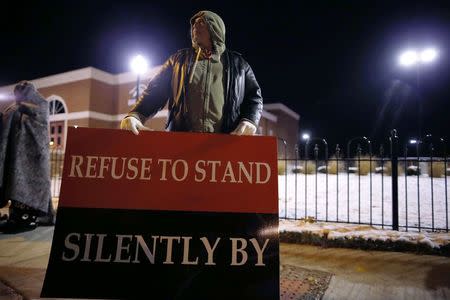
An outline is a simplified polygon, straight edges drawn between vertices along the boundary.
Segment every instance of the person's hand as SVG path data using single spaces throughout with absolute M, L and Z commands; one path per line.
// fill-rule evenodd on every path
M 150 130 L 149 128 L 144 126 L 141 122 L 141 121 L 134 117 L 130 116 L 125 118 L 121 121 L 120 128 L 124 130 L 130 130 L 136 135 L 138 135 L 139 134 L 139 130 Z
M 237 127 L 233 132 L 230 133 L 233 135 L 254 135 L 256 131 L 256 126 L 250 122 L 245 120 L 242 120 Z

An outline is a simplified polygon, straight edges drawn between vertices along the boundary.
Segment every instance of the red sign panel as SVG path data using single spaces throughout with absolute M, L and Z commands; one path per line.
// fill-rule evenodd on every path
M 272 137 L 185 133 L 153 132 L 143 131 L 137 136 L 127 131 L 116 130 L 69 128 L 60 199 L 51 255 L 42 293 L 43 297 L 122 298 L 149 297 L 148 290 L 165 299 L 194 299 L 244 296 L 261 299 L 275 299 L 279 297 L 278 213 L 276 139 Z M 226 284 L 226 291 L 217 291 Z

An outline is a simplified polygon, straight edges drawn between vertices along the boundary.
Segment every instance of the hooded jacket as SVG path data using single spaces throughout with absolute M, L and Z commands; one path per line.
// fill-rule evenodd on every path
M 211 12 L 202 11 L 193 16 L 191 23 L 199 16 L 203 16 L 208 25 L 213 45 L 213 55 L 218 55 L 223 65 L 223 85 L 224 97 L 220 133 L 229 133 L 235 129 L 241 120 L 247 120 L 258 126 L 261 115 L 263 102 L 259 85 L 251 68 L 239 53 L 225 49 L 225 25 L 219 16 Z M 149 118 L 153 116 L 168 103 L 169 115 L 166 128 L 172 131 L 192 131 L 192 127 L 187 116 L 189 112 L 187 103 L 189 88 L 188 80 L 191 72 L 195 72 L 196 45 L 193 40 L 192 48 L 180 50 L 169 58 L 149 83 L 142 96 L 128 115 L 136 117 L 144 123 Z
M 49 114 L 48 102 L 41 96 L 33 85 L 28 83 L 23 83 L 16 86 L 15 91 L 17 103 L 7 108 L 2 117 L 2 129 L 0 133 L 0 207 L 4 206 L 8 200 L 13 200 L 39 211 L 44 214 L 49 211 L 51 195 L 50 184 L 49 147 L 48 122 Z

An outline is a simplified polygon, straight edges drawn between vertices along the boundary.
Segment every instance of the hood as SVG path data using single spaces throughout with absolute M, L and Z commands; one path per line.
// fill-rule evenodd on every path
M 209 11 L 200 11 L 193 16 L 190 20 L 191 28 L 191 37 L 192 35 L 192 26 L 196 18 L 203 17 L 208 25 L 209 30 L 213 46 L 213 52 L 218 54 L 222 54 L 225 50 L 225 25 L 223 21 L 220 16 L 213 12 Z M 192 39 L 192 46 L 197 50 L 198 46 Z
M 16 85 L 14 89 L 14 93 L 16 100 L 16 102 L 20 103 L 23 102 L 29 102 L 38 105 L 42 104 L 47 102 L 44 98 L 37 90 L 35 86 L 31 82 L 25 81 L 21 81 Z

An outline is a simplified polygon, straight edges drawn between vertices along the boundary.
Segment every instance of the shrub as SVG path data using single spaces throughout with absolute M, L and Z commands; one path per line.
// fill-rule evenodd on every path
M 391 176 L 392 174 L 392 166 L 391 161 L 386 161 L 384 164 L 384 174 L 387 175 Z M 405 173 L 404 170 L 404 165 L 403 165 L 399 163 L 398 166 L 397 171 L 398 169 L 398 175 L 403 175 Z
M 344 172 L 345 170 L 345 166 L 346 162 L 344 160 L 340 159 L 338 164 L 335 156 L 328 161 L 328 173 L 331 174 L 336 174 L 340 172 Z
M 285 175 L 286 173 L 286 161 L 282 160 L 278 160 L 278 175 Z
M 315 161 L 309 160 L 308 162 L 307 160 L 306 169 L 305 166 L 305 162 L 303 162 L 303 173 L 308 174 L 315 174 L 316 170 L 316 166 Z
M 359 176 L 360 175 L 368 175 L 370 172 L 375 173 L 377 162 L 374 157 L 372 157 L 372 161 L 370 161 L 370 156 L 361 156 L 359 162 L 357 157 L 355 157 L 355 167 L 357 167 Z
M 293 167 L 291 171 L 295 174 L 315 174 L 316 170 L 316 166 L 315 161 L 309 159 L 306 165 L 306 173 L 305 170 L 305 161 L 302 161 L 298 163 L 297 168 Z M 280 175 L 284 175 L 286 170 L 284 161 L 279 161 L 278 164 L 278 174 Z
M 435 178 L 444 177 L 445 175 L 446 170 L 445 166 L 445 163 L 442 161 L 433 161 L 432 163 L 428 163 L 428 173 L 430 177 L 437 177 Z

